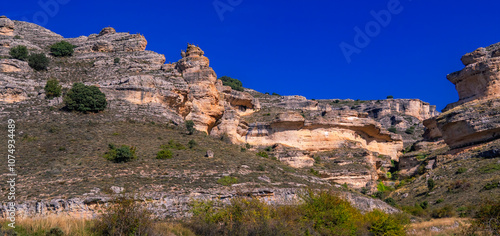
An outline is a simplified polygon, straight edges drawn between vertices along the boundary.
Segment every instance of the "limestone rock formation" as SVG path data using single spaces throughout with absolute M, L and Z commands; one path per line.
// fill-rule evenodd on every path
M 5 16 L 0 16 L 0 35 L 11 36 L 15 35 L 14 34 L 14 30 L 15 26 L 13 22 Z
M 486 48 L 480 48 L 473 52 L 467 54 L 462 57 L 462 62 L 466 67 L 460 71 L 452 73 L 447 76 L 447 79 L 455 85 L 459 96 L 459 101 L 448 105 L 445 109 L 445 111 L 457 106 L 473 100 L 484 100 L 500 96 L 500 83 L 497 82 L 500 80 L 500 43 L 496 43 Z
M 33 70 L 29 67 L 28 63 L 20 60 L 14 59 L 0 59 L 0 72 L 7 73 L 20 72 L 24 73 L 28 73 L 32 71 Z
M 500 77 L 500 42 L 485 48 L 480 48 L 473 52 L 469 53 L 462 57 L 462 61 L 466 67 L 462 70 L 448 75 L 448 79 L 455 85 L 459 95 L 459 101 L 448 105 L 445 109 L 445 112 L 437 117 L 425 121 L 424 125 L 428 128 L 424 136 L 430 140 L 434 140 L 442 138 L 452 148 L 456 148 L 484 142 L 500 138 L 500 87 L 499 83 Z

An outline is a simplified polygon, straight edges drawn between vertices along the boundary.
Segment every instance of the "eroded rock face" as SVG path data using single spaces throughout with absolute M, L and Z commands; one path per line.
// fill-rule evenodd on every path
M 184 118 L 187 120 L 193 120 L 195 124 L 195 128 L 210 133 L 216 122 L 216 121 L 222 117 L 224 112 L 224 106 L 216 86 L 217 77 L 213 69 L 209 67 L 209 60 L 204 56 L 204 52 L 199 47 L 189 44 L 184 57 L 176 64 L 176 68 L 181 73 L 183 78 L 188 84 L 190 92 L 188 95 L 188 99 L 191 103 L 192 107 L 190 113 Z
M 458 102 L 450 104 L 445 108 L 445 112 L 437 117 L 424 121 L 427 130 L 424 137 L 430 140 L 435 140 L 441 138 L 452 148 L 456 148 L 489 141 L 496 139 L 500 137 L 500 50 L 500 42 L 485 48 L 480 48 L 473 52 L 469 53 L 462 57 L 462 61 L 466 67 L 462 70 L 448 75 L 447 77 L 456 87 L 460 98 Z
M 117 33 L 112 27 L 108 27 L 101 30 L 100 34 L 93 34 L 87 37 L 84 36 L 67 40 L 69 42 L 76 46 L 75 51 L 77 53 L 107 52 L 129 52 L 144 51 L 147 45 L 147 42 L 144 36 L 139 34 L 121 33 Z
M 0 16 L 0 35 L 11 36 L 15 35 L 14 34 L 14 30 L 15 26 L 13 22 L 5 16 Z
M 18 72 L 27 73 L 32 71 L 27 62 L 22 61 L 15 59 L 1 59 L 0 62 L 0 72 L 7 73 L 13 73 Z
M 398 153 L 403 147 L 401 136 L 390 133 L 385 130 L 376 122 L 366 117 L 366 114 L 358 113 L 354 111 L 339 111 L 325 112 L 323 116 L 316 117 L 315 119 L 306 120 L 300 113 L 291 111 L 279 114 L 271 123 L 251 123 L 249 124 L 244 121 L 234 121 L 238 117 L 233 115 L 231 118 L 223 117 L 224 121 L 219 124 L 218 129 L 228 131 L 227 133 L 234 142 L 241 143 L 247 143 L 258 146 L 271 146 L 275 144 L 280 144 L 296 148 L 307 151 L 322 151 L 334 149 L 342 147 L 349 142 L 353 142 L 358 143 L 360 147 L 389 156 L 394 159 L 397 159 Z
M 457 106 L 473 100 L 484 100 L 500 96 L 500 43 L 498 43 L 485 48 L 480 48 L 473 52 L 467 54 L 462 57 L 462 61 L 466 67 L 463 70 L 449 74 L 446 78 L 455 85 L 459 96 L 459 101 L 448 105 L 445 109 L 445 111 Z

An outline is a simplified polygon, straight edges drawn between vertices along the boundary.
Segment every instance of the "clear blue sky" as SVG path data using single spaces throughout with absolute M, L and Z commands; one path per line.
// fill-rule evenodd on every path
M 148 42 L 147 49 L 164 54 L 169 62 L 180 60 L 180 50 L 185 48 L 187 42 L 199 45 L 205 52 L 218 76 L 225 75 L 242 80 L 244 86 L 263 92 L 274 92 L 284 95 L 302 95 L 308 98 L 322 99 L 326 98 L 383 99 L 389 94 L 397 98 L 418 98 L 435 105 L 441 110 L 446 104 L 459 100 L 453 84 L 446 80 L 446 74 L 463 69 L 460 59 L 463 54 L 500 41 L 500 1 L 480 0 L 475 1 L 455 0 L 434 1 L 428 0 L 326 1 L 313 0 L 309 1 L 289 0 L 272 1 L 266 0 L 148 1 L 42 0 L 38 1 L 4 1 L 0 13 L 16 20 L 25 20 L 41 24 L 47 28 L 66 37 L 75 37 L 99 32 L 103 27 L 112 26 L 118 31 L 144 34 Z M 349 64 L 339 45 L 344 42 L 355 47 L 355 26 L 365 32 L 366 25 L 370 26 L 370 42 L 361 42 L 357 52 L 351 55 Z M 377 29 L 371 11 L 379 12 L 383 10 L 392 10 L 390 22 L 382 16 L 384 25 Z M 58 9 L 51 4 L 48 9 L 37 2 L 57 3 Z

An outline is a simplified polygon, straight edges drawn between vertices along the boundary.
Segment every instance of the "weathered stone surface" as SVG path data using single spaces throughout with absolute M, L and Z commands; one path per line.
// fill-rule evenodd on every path
M 498 51 L 500 51 L 500 42 L 485 48 L 480 48 L 473 52 L 465 55 L 462 60 L 466 66 L 463 70 L 448 75 L 447 78 L 455 85 L 459 95 L 459 101 L 448 105 L 445 109 L 445 112 L 437 117 L 424 121 L 427 130 L 423 137 L 429 140 L 435 140 L 441 138 L 452 148 L 456 148 L 489 141 L 499 138 L 500 134 L 500 59 Z
M 0 72 L 7 73 L 17 73 L 15 72 L 27 73 L 32 71 L 27 62 L 15 59 L 0 59 Z
M 424 122 L 430 131 L 427 137 L 431 139 L 443 138 L 446 143 L 452 148 L 456 148 L 489 141 L 496 139 L 500 137 L 500 98 L 495 98 L 497 99 L 472 101 L 454 108 L 433 119 Z
M 445 111 L 457 106 L 473 100 L 484 100 L 500 96 L 500 59 L 499 55 L 500 49 L 500 43 L 498 43 L 485 48 L 480 48 L 473 52 L 465 55 L 462 59 L 463 63 L 467 66 L 463 70 L 449 74 L 446 78 L 454 84 L 459 95 L 459 101 L 448 105 L 445 109 Z
M 0 35 L 11 36 L 15 35 L 14 34 L 14 30 L 15 26 L 13 22 L 11 20 L 4 16 L 0 16 Z

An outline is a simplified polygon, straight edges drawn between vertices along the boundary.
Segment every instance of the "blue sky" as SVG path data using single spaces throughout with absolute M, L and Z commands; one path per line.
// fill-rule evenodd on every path
M 4 1 L 0 13 L 12 19 L 34 22 L 66 37 L 75 37 L 97 33 L 104 27 L 111 26 L 122 32 L 142 33 L 148 41 L 147 49 L 165 54 L 168 63 L 180 60 L 180 50 L 185 49 L 187 42 L 199 45 L 205 52 L 218 76 L 225 75 L 242 80 L 244 86 L 263 92 L 275 92 L 282 95 L 299 95 L 317 99 L 333 98 L 370 99 L 383 99 L 392 94 L 395 98 L 418 98 L 435 105 L 441 110 L 447 104 L 459 100 L 453 84 L 446 80 L 446 75 L 463 68 L 460 58 L 463 54 L 500 41 L 500 26 L 499 1 L 431 0 L 324 1 L 315 0 L 307 1 L 219 0 L 147 1 L 42 0 L 38 1 Z M 339 45 L 352 45 L 349 63 Z M 355 27 L 359 29 L 365 36 L 358 36 Z M 373 14 L 381 16 L 378 22 Z

